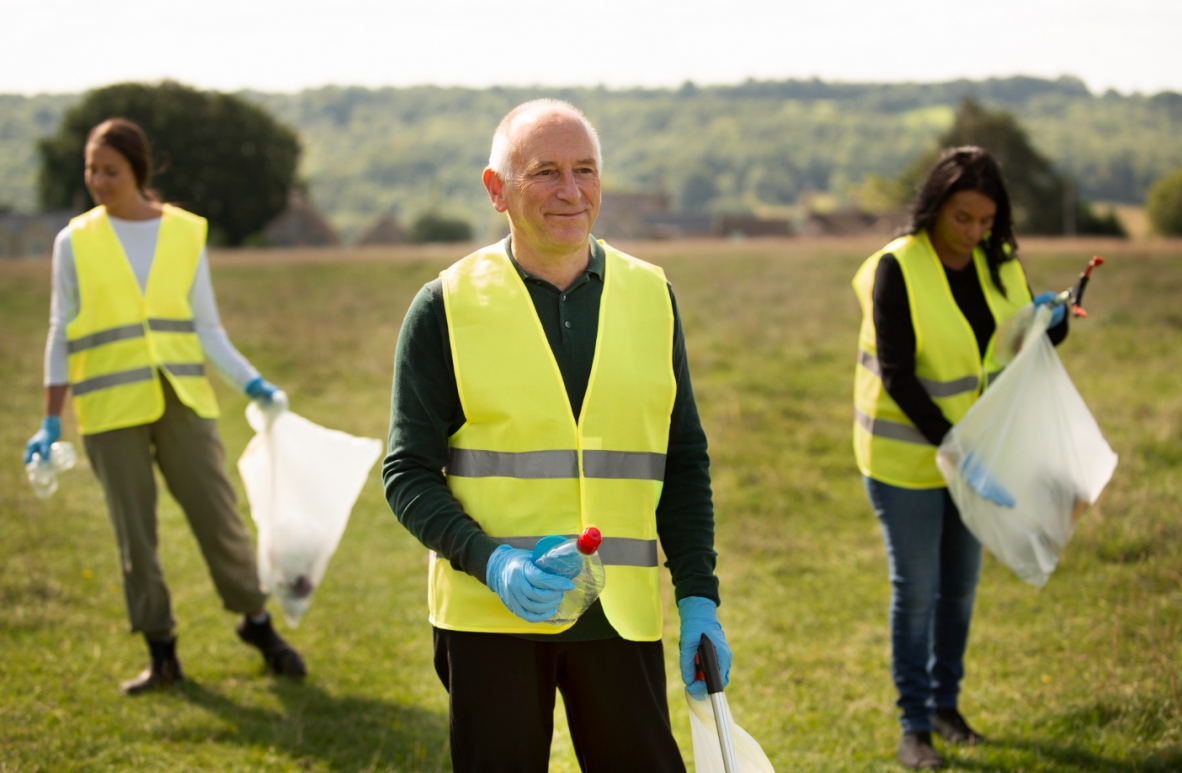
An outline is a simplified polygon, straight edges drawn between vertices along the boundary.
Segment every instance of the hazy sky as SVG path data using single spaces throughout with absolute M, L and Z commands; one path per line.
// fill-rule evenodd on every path
M 204 88 L 291 91 L 328 84 L 376 86 L 433 83 L 447 85 L 675 85 L 689 79 L 701 84 L 737 82 L 746 79 L 820 78 L 847 81 L 931 81 L 1021 74 L 1048 77 L 1070 74 L 1082 78 L 1093 91 L 1182 91 L 1182 0 L 895 0 L 731 0 L 727 2 L 633 0 L 482 2 L 475 0 L 400 2 L 277 0 L 130 0 L 106 4 L 77 0 L 0 0 L 0 93 L 71 92 L 123 80 L 174 79 Z

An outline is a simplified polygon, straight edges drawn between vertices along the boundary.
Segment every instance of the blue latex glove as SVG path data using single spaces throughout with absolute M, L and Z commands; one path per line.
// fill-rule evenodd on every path
M 529 622 L 543 622 L 554 614 L 566 591 L 574 590 L 575 586 L 571 579 L 544 571 L 533 563 L 531 551 L 501 545 L 490 556 L 486 571 L 486 582 L 489 588 L 497 594 L 508 609 L 517 616 Z
M 259 400 L 262 404 L 266 405 L 270 404 L 277 394 L 283 391 L 260 376 L 252 380 L 246 385 L 244 390 L 247 395 L 253 399 Z
M 709 637 L 717 652 L 723 687 L 727 687 L 732 660 L 732 653 L 717 616 L 717 608 L 714 602 L 708 598 L 690 596 L 682 599 L 678 603 L 680 622 L 680 666 L 682 678 L 690 694 L 697 699 L 704 699 L 707 695 L 705 681 L 694 681 L 695 671 L 695 659 L 703 632 Z
M 27 441 L 25 450 L 24 461 L 26 465 L 32 461 L 35 454 L 43 460 L 49 459 L 51 445 L 61 438 L 60 417 L 48 415 L 43 418 L 40 429 Z
M 1066 314 L 1066 305 L 1062 304 L 1053 308 L 1052 315 L 1048 323 L 1048 328 L 1058 325 L 1064 318 Z M 1033 302 L 1036 309 L 1042 305 L 1047 305 L 1054 301 L 1058 293 L 1049 291 L 1041 293 L 1034 297 Z
M 961 466 L 960 471 L 966 482 L 982 497 L 1000 506 L 1013 508 L 1016 502 L 1013 496 L 982 467 L 979 461 L 972 452 L 965 456 Z

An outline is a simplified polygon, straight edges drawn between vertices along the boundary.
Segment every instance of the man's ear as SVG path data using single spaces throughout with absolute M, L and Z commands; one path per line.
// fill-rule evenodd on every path
M 504 195 L 504 183 L 498 174 L 490 168 L 486 168 L 483 173 L 482 181 L 488 193 L 490 200 L 496 211 L 502 213 L 506 212 L 508 208 Z

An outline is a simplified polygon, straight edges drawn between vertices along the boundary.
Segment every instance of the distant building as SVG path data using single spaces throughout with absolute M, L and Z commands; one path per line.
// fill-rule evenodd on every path
M 385 214 L 376 218 L 361 234 L 355 241 L 355 246 L 365 246 L 403 244 L 409 241 L 408 236 L 394 216 L 390 214 Z
M 663 193 L 646 193 L 604 192 L 601 197 L 600 209 L 593 231 L 597 237 L 612 239 L 649 239 L 653 238 L 649 217 L 668 213 L 668 197 Z
M 261 230 L 269 246 L 280 247 L 334 246 L 340 243 L 339 235 L 300 190 L 294 187 L 289 190 L 287 207 Z
M 899 212 L 883 214 L 875 214 L 852 208 L 823 212 L 811 212 L 802 230 L 805 236 L 840 236 L 873 235 L 889 236 L 907 223 L 909 215 L 905 212 Z
M 49 257 L 52 251 L 54 240 L 58 232 L 69 224 L 70 219 L 76 214 L 70 210 L 52 210 L 35 214 L 16 214 L 0 211 L 0 258 L 19 257 Z
M 786 219 L 770 218 L 763 218 L 752 216 L 727 215 L 720 218 L 716 231 L 717 235 L 728 237 L 736 236 L 751 237 L 788 237 L 794 235 L 794 230 L 790 221 Z
M 599 214 L 593 230 L 595 236 L 610 239 L 662 239 L 701 236 L 709 236 L 712 231 L 713 218 L 706 212 L 688 212 L 676 213 L 670 211 L 668 196 L 662 192 L 649 193 L 605 192 L 602 196 Z
M 699 210 L 695 211 L 676 213 L 658 213 L 649 217 L 650 238 L 659 239 L 668 239 L 710 236 L 713 232 L 714 217 L 708 212 Z

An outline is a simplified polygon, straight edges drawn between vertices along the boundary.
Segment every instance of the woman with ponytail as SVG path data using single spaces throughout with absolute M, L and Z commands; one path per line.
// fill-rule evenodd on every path
M 45 362 L 46 406 L 42 427 L 27 443 L 25 459 L 48 458 L 49 448 L 60 435 L 60 419 L 67 392 L 72 392 L 74 417 L 92 467 L 102 487 L 116 539 L 131 630 L 146 637 L 151 663 L 141 675 L 121 685 L 127 695 L 169 686 L 182 678 L 169 595 L 158 560 L 155 464 L 188 519 L 225 608 L 242 616 L 236 630 L 242 640 L 260 650 L 270 671 L 300 677 L 306 669 L 298 653 L 273 630 L 260 590 L 251 538 L 236 509 L 234 491 L 225 473 L 225 454 L 216 427 L 217 401 L 205 372 L 207 358 L 228 382 L 275 412 L 286 408 L 286 396 L 269 382 L 233 347 L 220 323 L 205 249 L 206 219 L 160 201 L 149 187 L 151 175 L 150 148 L 140 126 L 116 117 L 93 127 L 85 146 L 85 183 L 97 207 L 73 219 L 55 240 L 50 325 Z

